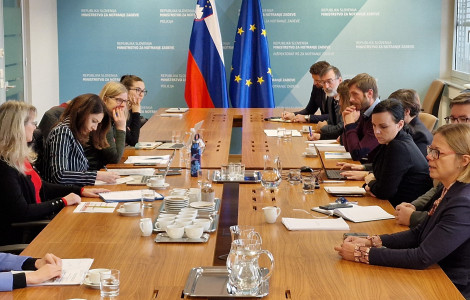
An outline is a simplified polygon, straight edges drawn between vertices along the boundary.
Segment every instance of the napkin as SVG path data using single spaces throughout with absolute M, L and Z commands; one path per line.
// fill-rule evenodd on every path
M 288 230 L 350 230 L 349 226 L 342 218 L 332 219 L 309 219 L 287 218 L 282 218 L 282 222 Z

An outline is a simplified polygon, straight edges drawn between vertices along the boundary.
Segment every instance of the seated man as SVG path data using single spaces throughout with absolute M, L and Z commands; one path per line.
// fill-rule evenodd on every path
M 371 119 L 371 115 L 374 108 L 380 101 L 378 97 L 378 91 L 376 81 L 373 77 L 365 73 L 357 74 L 349 83 L 350 101 L 351 106 L 348 107 L 342 112 L 344 125 L 343 142 L 346 150 L 350 153 L 353 160 L 367 160 L 372 161 L 373 157 L 368 157 L 369 153 L 376 148 L 379 144 L 374 134 Z
M 327 97 L 328 118 L 327 122 L 323 121 L 317 123 L 316 132 L 308 136 L 308 140 L 329 139 L 335 139 L 339 137 L 343 131 L 343 122 L 338 103 L 339 101 L 338 87 L 342 82 L 342 77 L 340 72 L 335 66 L 329 66 L 321 72 L 321 80 L 323 83 L 323 89 Z
M 410 203 L 402 203 L 396 207 L 395 215 L 398 224 L 409 226 L 412 228 L 416 226 L 427 218 L 429 209 L 430 209 L 435 199 L 435 195 L 440 195 L 442 191 L 443 186 L 439 183 L 436 187 L 432 188 L 426 193 Z M 450 101 L 450 106 L 451 112 L 450 116 L 445 118 L 448 123 L 470 123 L 470 93 L 463 93 Z
M 324 61 L 320 61 L 313 64 L 310 68 L 310 72 L 314 81 L 311 93 L 310 99 L 305 109 L 293 113 L 291 112 L 284 112 L 281 118 L 288 120 L 292 120 L 293 122 L 297 122 L 306 123 L 304 122 L 316 123 L 320 121 L 324 121 L 328 119 L 328 111 L 326 105 L 326 96 L 324 91 L 322 88 L 322 82 L 320 79 L 320 75 L 322 70 L 330 66 L 328 62 Z M 320 107 L 321 115 L 313 115 Z

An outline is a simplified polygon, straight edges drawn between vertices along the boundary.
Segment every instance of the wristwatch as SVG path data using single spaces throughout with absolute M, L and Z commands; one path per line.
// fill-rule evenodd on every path
M 310 117 L 310 115 L 306 115 L 304 116 L 306 121 L 309 121 Z

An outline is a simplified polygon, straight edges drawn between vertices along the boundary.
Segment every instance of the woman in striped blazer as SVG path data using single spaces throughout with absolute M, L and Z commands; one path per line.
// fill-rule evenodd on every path
M 102 149 L 110 146 L 106 139 L 106 135 L 110 127 L 110 120 L 108 111 L 104 103 L 98 95 L 92 94 L 83 94 L 73 99 L 61 117 L 59 124 L 52 129 L 45 144 L 45 151 L 44 178 L 48 181 L 54 183 L 69 184 L 73 184 L 81 186 L 94 184 L 96 179 L 109 183 L 114 183 L 119 176 L 115 172 L 97 171 L 88 171 L 89 164 L 84 152 L 84 146 L 90 144 L 97 149 Z

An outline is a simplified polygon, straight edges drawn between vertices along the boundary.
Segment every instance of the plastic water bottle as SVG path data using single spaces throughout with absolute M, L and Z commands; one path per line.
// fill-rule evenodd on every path
M 198 176 L 198 172 L 201 168 L 201 153 L 199 143 L 199 136 L 200 135 L 196 134 L 193 141 L 192 140 L 191 153 L 191 177 L 196 177 Z

